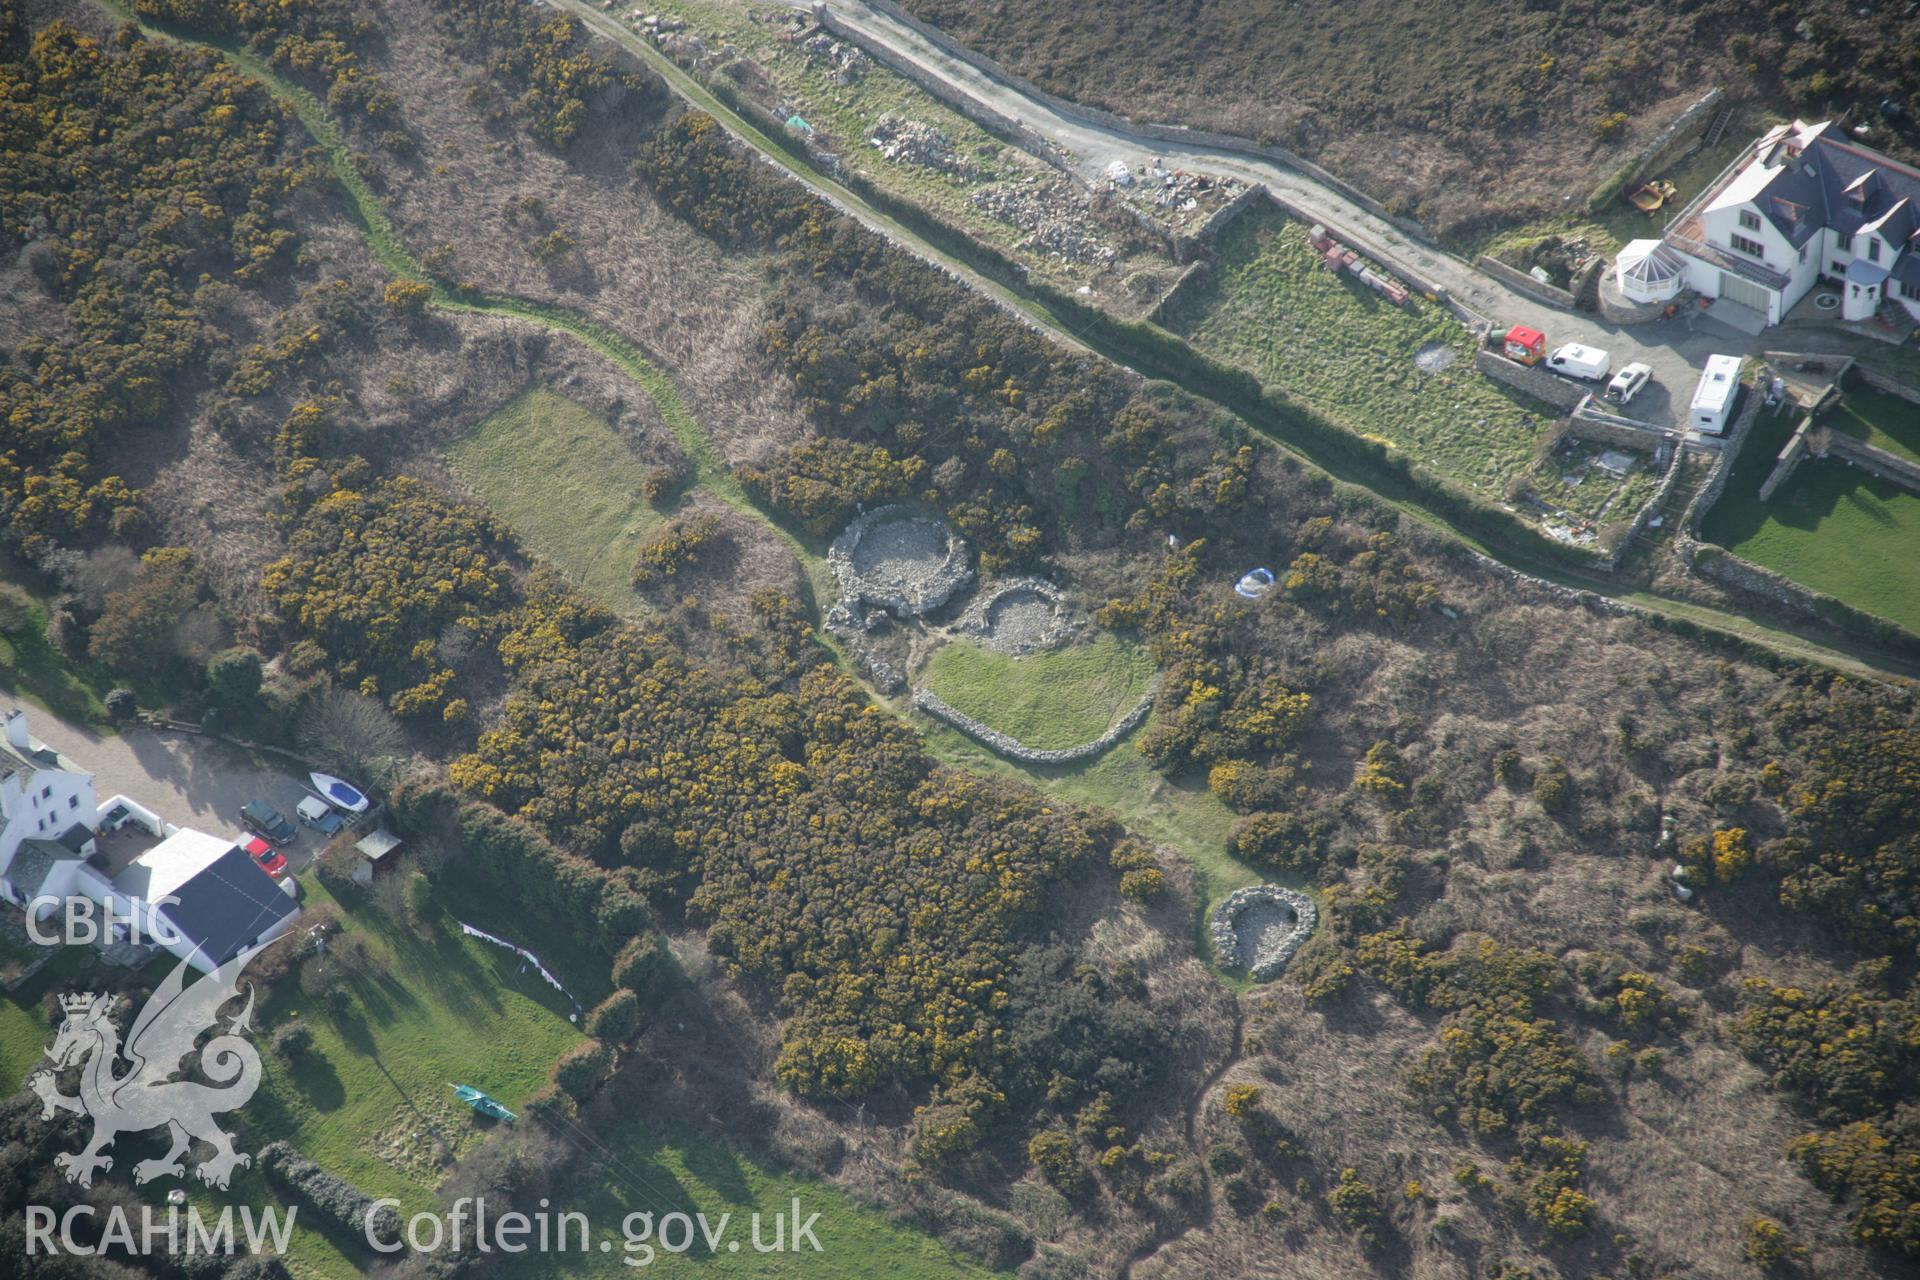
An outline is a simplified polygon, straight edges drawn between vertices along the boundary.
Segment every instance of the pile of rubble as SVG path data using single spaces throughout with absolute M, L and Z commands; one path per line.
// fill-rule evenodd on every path
M 1218 905 L 1210 918 L 1210 933 L 1216 958 L 1224 967 L 1245 967 L 1251 977 L 1262 982 L 1280 974 L 1295 952 L 1310 938 L 1317 926 L 1317 907 L 1307 895 L 1275 885 L 1267 884 L 1237 889 Z
M 1066 261 L 1084 265 L 1101 265 L 1116 259 L 1118 250 L 1104 240 L 1096 224 L 1084 214 L 1077 201 L 1054 186 L 1025 186 L 1009 184 L 979 189 L 969 196 L 975 206 L 992 218 L 1032 233 L 1019 246 L 1024 249 L 1046 253 Z
M 911 120 L 896 113 L 887 113 L 874 124 L 869 140 L 887 160 L 913 164 L 952 174 L 971 181 L 977 174 L 977 168 L 957 152 L 948 138 L 938 129 L 922 122 Z
M 645 29 L 658 38 L 684 29 L 686 25 L 682 20 L 669 16 L 647 13 L 635 8 L 628 16 L 630 22 Z
M 836 39 L 822 31 L 805 39 L 799 46 L 811 62 L 830 68 L 835 82 L 842 85 L 850 85 L 860 80 L 871 70 L 873 63 L 863 51 L 852 45 Z
M 1240 193 L 1243 185 L 1232 179 L 1219 179 L 1203 174 L 1193 174 L 1165 168 L 1155 159 L 1143 165 L 1136 175 L 1139 194 L 1158 207 L 1190 211 L 1196 209 L 1201 203 L 1232 198 Z M 1131 181 L 1123 183 L 1116 180 L 1110 169 L 1110 182 L 1116 188 L 1136 185 Z

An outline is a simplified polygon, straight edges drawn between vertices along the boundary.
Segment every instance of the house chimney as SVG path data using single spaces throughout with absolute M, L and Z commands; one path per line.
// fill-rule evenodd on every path
M 21 751 L 30 750 L 30 739 L 28 731 L 26 713 L 22 710 L 16 709 L 7 715 L 5 723 L 6 739 L 11 746 Z

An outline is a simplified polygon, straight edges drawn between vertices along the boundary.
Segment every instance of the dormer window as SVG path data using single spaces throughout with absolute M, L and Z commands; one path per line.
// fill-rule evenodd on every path
M 1877 264 L 1880 260 L 1880 241 L 1875 237 L 1867 237 L 1867 257 L 1870 262 Z
M 1742 209 L 1739 214 L 1739 224 L 1743 229 L 1757 231 L 1760 227 L 1760 217 L 1755 211 Z

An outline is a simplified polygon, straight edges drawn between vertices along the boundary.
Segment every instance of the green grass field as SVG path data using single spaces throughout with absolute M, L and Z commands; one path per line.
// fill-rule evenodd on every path
M 1920 404 L 1863 387 L 1846 393 L 1823 421 L 1824 425 L 1911 461 L 1920 463 Z
M 1767 504 L 1760 503 L 1756 494 L 1797 422 L 1793 414 L 1773 414 L 1760 419 L 1720 498 L 1702 522 L 1702 536 L 1738 555 L 1856 608 L 1920 630 L 1920 537 L 1920 498 L 1836 460 L 1808 460 Z
M 608 424 L 587 409 L 543 387 L 535 387 L 494 413 L 446 450 L 454 473 L 536 553 L 553 563 L 610 607 L 629 615 L 645 611 L 644 603 L 630 585 L 629 573 L 640 543 L 663 517 L 640 496 L 646 468 Z
M 1217 238 L 1214 270 L 1168 317 L 1167 324 L 1202 350 L 1246 368 L 1266 383 L 1364 435 L 1406 452 L 1417 462 L 1490 500 L 1503 499 L 1506 483 L 1531 465 L 1537 441 L 1554 414 L 1486 379 L 1473 369 L 1474 343 L 1468 331 L 1437 305 L 1415 298 L 1411 310 L 1397 307 L 1349 276 L 1327 273 L 1308 243 L 1306 226 L 1264 207 L 1239 218 Z M 1451 366 L 1430 374 L 1415 366 L 1415 353 L 1434 343 L 1451 352 Z
M 1147 693 L 1155 667 L 1146 651 L 1107 632 L 1088 642 L 1016 658 L 966 641 L 951 642 L 933 654 L 922 677 L 925 686 L 952 706 L 1036 749 L 1063 749 L 1096 740 Z
M 1805 463 L 1765 507 L 1755 500 L 1723 498 L 1703 526 L 1706 536 L 1738 555 L 1854 607 L 1920 631 L 1920 497 L 1835 460 L 1814 460 Z
M 589 1251 L 579 1252 L 577 1234 L 569 1239 L 570 1253 L 526 1254 L 498 1272 L 512 1280 L 562 1280 L 654 1274 L 715 1277 L 833 1277 L 837 1280 L 956 1280 L 997 1275 L 919 1231 L 891 1224 L 881 1212 L 861 1206 L 826 1184 L 768 1169 L 667 1119 L 632 1116 L 614 1132 L 595 1135 L 618 1151 L 617 1161 L 599 1164 L 590 1185 L 566 1208 L 585 1214 L 592 1227 Z M 627 1250 L 629 1214 L 651 1214 L 656 1225 L 670 1213 L 702 1214 L 719 1241 L 723 1214 L 726 1243 L 709 1252 L 696 1225 L 691 1249 L 679 1256 L 659 1248 L 657 1236 L 650 1264 L 644 1252 Z M 797 1198 L 802 1222 L 817 1213 L 811 1232 L 821 1250 L 758 1253 L 753 1248 L 753 1216 L 761 1217 L 760 1241 L 771 1246 L 776 1215 L 789 1214 Z M 632 1222 L 633 1234 L 644 1235 L 640 1222 Z M 670 1241 L 682 1241 L 675 1225 Z

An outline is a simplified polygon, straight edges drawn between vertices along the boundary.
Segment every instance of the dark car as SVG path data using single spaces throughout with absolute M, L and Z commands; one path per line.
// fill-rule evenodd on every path
M 276 845 L 285 844 L 293 840 L 297 834 L 295 828 L 281 813 L 264 803 L 256 801 L 246 804 L 240 811 L 241 820 L 249 829 Z
M 265 872 L 277 880 L 286 874 L 288 866 L 287 859 L 273 848 L 266 840 L 254 835 L 243 842 L 242 848 Z

